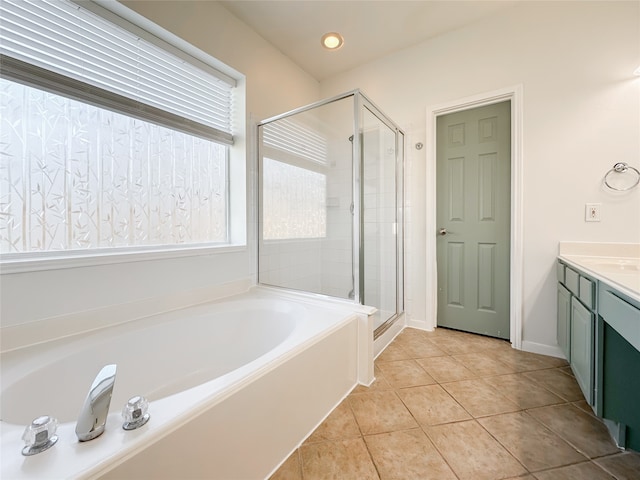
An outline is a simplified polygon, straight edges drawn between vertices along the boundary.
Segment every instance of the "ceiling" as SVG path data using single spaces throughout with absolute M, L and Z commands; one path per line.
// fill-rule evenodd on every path
M 349 1 L 331 0 L 233 0 L 219 2 L 288 57 L 319 81 L 391 53 L 469 24 L 502 9 L 511 7 L 517 1 L 463 0 L 354 0 Z M 345 40 L 343 47 L 335 52 L 322 49 L 320 42 L 321 35 L 333 31 L 341 33 Z

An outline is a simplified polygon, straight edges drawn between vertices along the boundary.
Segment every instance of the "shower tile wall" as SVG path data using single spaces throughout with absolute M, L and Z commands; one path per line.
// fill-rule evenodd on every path
M 329 144 L 330 159 L 327 181 L 327 234 L 322 252 L 322 290 L 325 294 L 343 298 L 350 298 L 354 295 L 353 272 L 353 217 L 351 213 L 353 180 L 352 145 L 348 139 L 349 135 L 342 135 L 331 138 Z
M 322 292 L 321 282 L 322 258 L 316 253 L 322 249 L 324 241 L 317 239 L 307 239 L 300 241 L 289 240 L 280 242 L 265 243 L 262 248 L 260 256 L 261 278 L 262 283 L 281 286 L 314 292 Z

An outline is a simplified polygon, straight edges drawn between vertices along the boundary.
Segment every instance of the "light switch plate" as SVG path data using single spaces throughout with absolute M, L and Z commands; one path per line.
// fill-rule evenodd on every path
M 585 222 L 600 222 L 601 218 L 600 213 L 601 215 L 601 203 L 587 203 L 585 207 Z

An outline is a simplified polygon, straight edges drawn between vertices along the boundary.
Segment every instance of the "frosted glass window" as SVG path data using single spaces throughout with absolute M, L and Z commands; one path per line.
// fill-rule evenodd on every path
M 228 147 L 214 142 L 14 82 L 2 79 L 0 85 L 0 253 L 10 253 L 138 246 L 172 245 L 227 242 L 227 209 Z
M 325 237 L 327 221 L 326 212 L 326 175 L 317 172 L 265 157 L 263 161 L 262 181 L 263 185 L 262 193 L 263 209 L 263 239 L 268 240 L 315 238 Z

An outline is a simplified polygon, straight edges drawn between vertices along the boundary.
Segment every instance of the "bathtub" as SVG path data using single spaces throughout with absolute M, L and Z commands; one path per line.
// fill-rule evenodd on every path
M 369 328 L 367 316 L 355 306 L 275 293 L 255 287 L 251 292 L 218 301 L 156 315 L 105 328 L 2 353 L 1 438 L 1 479 L 89 478 L 120 479 L 166 478 L 251 479 L 267 478 L 348 393 L 360 379 L 359 366 L 367 370 L 373 365 L 363 365 L 362 350 L 367 350 Z M 92 382 L 102 365 L 117 363 L 117 375 L 105 433 L 93 441 L 79 443 L 75 435 L 76 419 Z M 60 422 L 57 445 L 42 453 L 29 457 L 21 456 L 23 429 L 33 418 L 50 414 Z M 121 410 L 128 398 L 141 394 L 149 400 L 151 419 L 145 426 L 133 431 L 122 430 Z

